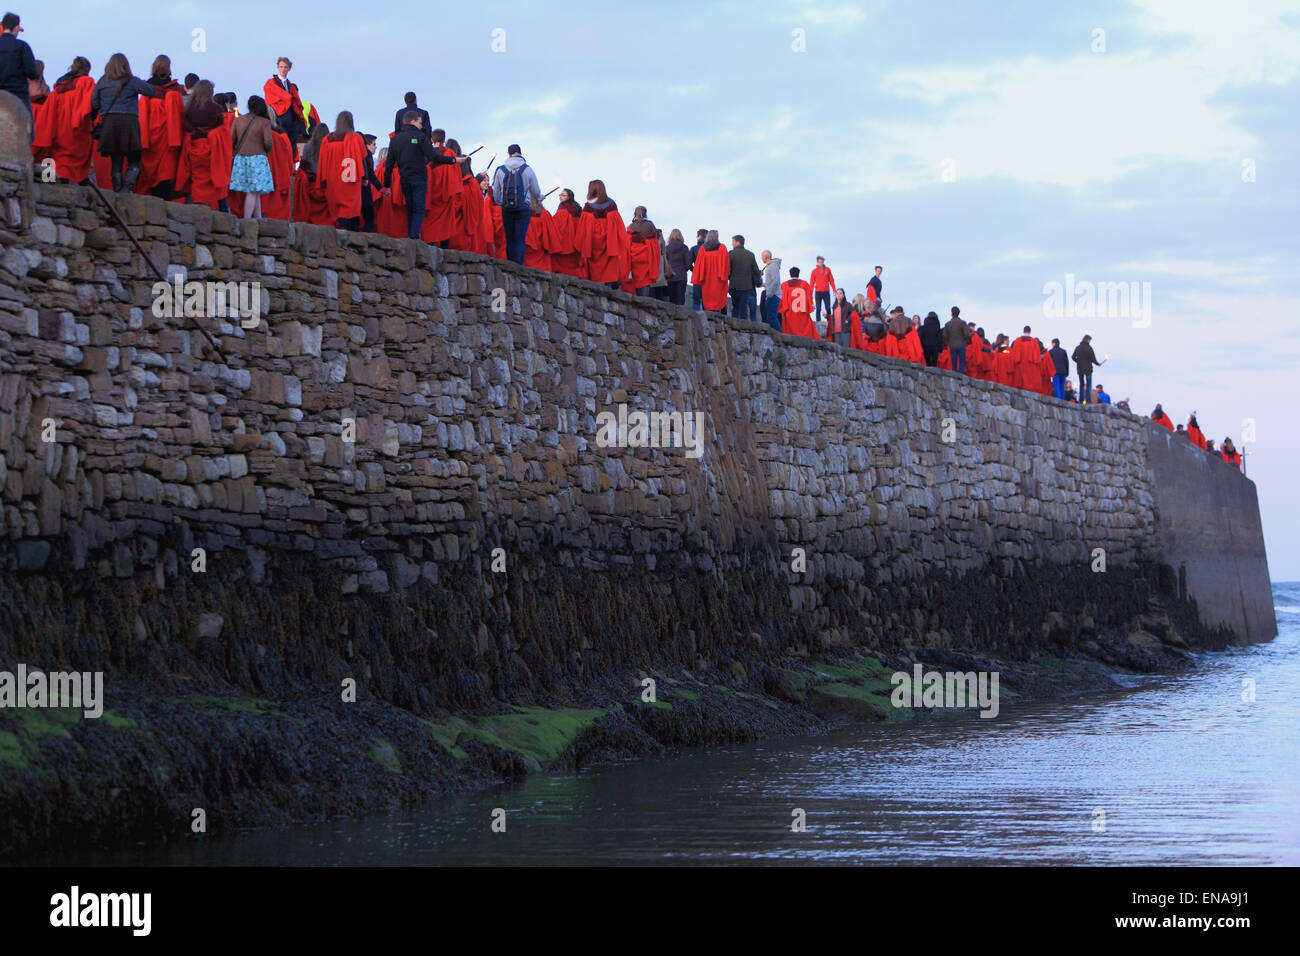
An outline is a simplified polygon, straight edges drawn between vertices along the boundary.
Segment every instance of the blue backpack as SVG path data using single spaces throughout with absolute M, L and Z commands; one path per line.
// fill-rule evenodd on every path
M 497 200 L 502 209 L 516 212 L 525 210 L 530 208 L 526 186 L 523 173 L 528 167 L 525 162 L 516 169 L 512 169 L 503 166 L 502 194 Z

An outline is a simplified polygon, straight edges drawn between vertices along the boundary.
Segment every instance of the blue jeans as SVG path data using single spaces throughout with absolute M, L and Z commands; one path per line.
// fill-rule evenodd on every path
M 427 180 L 421 180 L 413 183 L 402 182 L 401 186 L 406 207 L 408 227 L 408 237 L 414 239 L 420 238 L 423 220 L 426 212 L 425 206 L 428 185 Z
M 1052 377 L 1053 396 L 1059 399 L 1064 399 L 1065 385 L 1067 379 L 1067 375 L 1057 374 Z
M 730 292 L 733 309 L 733 317 L 752 320 L 757 320 L 756 309 L 756 290 L 733 290 Z
M 966 346 L 954 347 L 950 345 L 949 347 L 952 369 L 954 372 L 965 373 L 967 365 L 966 362 Z
M 781 298 L 779 294 L 768 294 L 764 301 L 764 313 L 763 318 L 765 322 L 775 330 L 781 332 L 781 322 L 779 312 Z
M 521 210 L 514 210 L 502 209 L 503 228 L 505 233 L 507 258 L 511 261 L 520 264 L 524 263 L 526 251 L 526 239 L 531 213 L 530 208 Z
M 692 308 L 696 311 L 703 311 L 702 300 L 702 285 L 692 285 Z
M 1078 376 L 1080 385 L 1078 399 L 1079 403 L 1090 403 L 1092 400 L 1092 389 L 1091 391 L 1092 377 L 1091 372 L 1085 374 L 1080 372 Z

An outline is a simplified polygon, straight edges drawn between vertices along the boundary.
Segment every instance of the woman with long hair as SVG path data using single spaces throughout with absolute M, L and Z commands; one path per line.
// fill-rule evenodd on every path
M 352 113 L 343 111 L 338 114 L 334 131 L 325 136 L 320 145 L 316 167 L 317 183 L 324 192 L 330 222 L 338 228 L 353 231 L 360 231 L 362 208 L 362 190 L 365 185 L 365 163 L 367 152 L 363 137 L 355 131 Z
M 29 100 L 33 115 L 33 136 L 31 149 L 34 161 L 38 164 L 49 158 L 52 145 L 53 118 L 51 91 L 44 78 L 44 61 L 34 60 L 38 76 L 28 79 Z
M 193 202 L 205 204 L 221 211 L 228 211 L 227 201 L 232 165 L 232 152 L 230 138 L 226 136 L 223 120 L 224 110 L 215 102 L 212 82 L 202 79 L 194 88 L 182 114 L 183 124 L 187 134 L 178 180 Z
M 76 56 L 66 73 L 57 80 L 51 92 L 48 107 L 52 122 L 50 157 L 53 162 L 54 171 L 60 182 L 85 183 L 90 176 L 94 150 L 92 97 L 96 83 L 90 75 L 92 65 L 86 57 Z
M 326 123 L 318 123 L 313 130 L 310 139 L 302 149 L 297 173 L 295 179 L 293 205 L 293 221 L 320 225 L 333 225 L 330 215 L 329 205 L 323 189 L 318 180 L 318 169 L 322 147 L 329 130 Z
M 109 160 L 112 189 L 117 192 L 129 192 L 134 189 L 140 170 L 142 147 L 138 103 L 140 95 L 158 99 L 162 95 L 153 86 L 133 76 L 127 56 L 119 52 L 112 55 L 106 65 L 104 74 L 94 87 L 91 99 L 92 112 L 102 117 L 99 130 L 99 153 Z
M 580 250 L 587 267 L 587 278 L 617 290 L 627 272 L 626 255 L 630 239 L 616 204 L 607 194 L 603 180 L 591 180 L 589 186 L 580 224 Z
M 1225 437 L 1220 447 L 1220 451 L 1223 461 L 1231 465 L 1241 471 L 1241 456 L 1237 451 L 1230 437 Z
M 243 193 L 242 219 L 263 219 L 262 197 L 276 190 L 270 159 L 275 146 L 268 107 L 260 96 L 251 96 L 248 101 L 248 113 L 234 120 L 230 130 L 233 155 L 230 191 Z
M 171 77 L 171 60 L 166 55 L 159 55 L 153 63 L 149 83 L 159 92 L 159 98 L 146 101 L 141 108 L 141 130 L 142 148 L 141 171 L 135 190 L 139 194 L 150 194 L 165 199 L 171 199 L 174 185 L 177 176 L 184 134 L 182 114 L 184 109 L 184 87 Z
M 690 251 L 679 228 L 674 228 L 670 232 L 664 248 L 664 260 L 668 269 L 667 282 L 668 301 L 674 304 L 684 305 L 687 276 L 690 266 Z
M 559 203 L 551 222 L 552 238 L 551 268 L 555 273 L 581 278 L 586 278 L 586 267 L 580 248 L 582 207 L 576 203 L 573 191 L 564 187 L 559 193 Z
M 632 289 L 637 296 L 649 297 L 651 287 L 659 276 L 661 259 L 658 232 L 653 222 L 648 219 L 646 207 L 638 205 L 634 211 L 634 218 L 627 228 L 628 245 L 626 273 L 630 276 Z

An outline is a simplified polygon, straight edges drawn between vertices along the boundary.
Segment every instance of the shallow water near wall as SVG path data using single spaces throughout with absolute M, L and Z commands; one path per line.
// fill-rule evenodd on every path
M 752 863 L 1210 865 L 1300 864 L 1300 698 L 1300 583 L 1274 584 L 1280 634 L 1273 642 L 1199 657 L 1198 669 L 1186 675 L 1135 681 L 1111 694 L 1007 708 L 994 720 L 973 713 L 845 729 L 832 734 L 697 751 L 573 774 L 542 775 L 494 791 L 435 801 L 418 811 L 277 831 L 254 831 L 167 849 L 51 861 L 76 863 L 214 865 L 442 865 Z M 497 806 L 507 813 L 507 833 L 493 833 L 489 822 Z M 806 810 L 807 831 L 791 832 L 792 810 Z M 1242 699 L 1253 680 L 1255 700 Z

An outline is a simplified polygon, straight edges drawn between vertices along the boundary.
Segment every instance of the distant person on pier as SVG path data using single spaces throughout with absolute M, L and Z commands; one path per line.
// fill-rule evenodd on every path
M 1093 369 L 1105 363 L 1097 359 L 1091 343 L 1092 336 L 1085 334 L 1071 356 L 1076 365 L 1076 369 L 1079 380 L 1079 390 L 1080 400 L 1086 404 L 1091 398 Z
M 1064 387 L 1062 398 L 1066 401 L 1072 403 L 1077 403 L 1077 395 L 1072 381 L 1067 380 Z
M 707 239 L 708 229 L 698 229 L 695 244 L 690 247 L 690 265 L 692 273 L 691 281 L 692 307 L 695 311 L 703 311 L 702 298 L 702 284 L 699 280 L 695 271 L 698 254 Z
M 733 235 L 732 240 L 732 248 L 729 253 L 730 263 L 729 288 L 733 308 L 732 313 L 735 317 L 754 321 L 758 319 L 756 289 L 762 285 L 762 275 L 752 252 L 745 248 L 745 238 L 741 235 Z
M 334 130 L 326 136 L 321 145 L 317 167 L 317 181 L 324 191 L 329 210 L 329 217 L 336 228 L 351 231 L 359 231 L 361 226 L 364 190 L 370 188 L 365 179 L 366 159 L 368 152 L 362 135 L 355 131 L 353 117 L 350 111 L 342 111 L 337 116 Z
M 1160 403 L 1157 403 L 1150 416 L 1152 421 L 1171 431 L 1174 431 L 1174 425 L 1171 419 L 1164 411 Z
M 832 296 L 836 288 L 833 272 L 826 266 L 824 257 L 818 256 L 816 260 L 816 264 L 809 277 L 810 284 L 814 292 L 815 304 L 815 320 L 821 322 L 823 307 L 829 320 L 832 310 Z M 828 339 L 830 337 L 828 326 Z
M 800 269 L 792 266 L 789 271 L 790 279 L 782 284 L 780 310 L 782 321 L 782 330 L 785 334 L 796 335 L 816 339 L 821 339 L 812 318 L 813 304 L 813 291 L 808 282 L 800 278 Z
M 763 293 L 760 309 L 763 320 L 776 331 L 781 331 L 780 305 L 782 281 L 780 271 L 781 259 L 773 257 L 770 250 L 763 250 L 761 257 L 763 265 L 762 270 Z
M 1024 390 L 1036 390 L 1039 378 L 1040 351 L 1037 340 L 1031 335 L 1031 327 L 1027 325 L 1023 330 L 1023 334 L 1015 340 L 1011 348 L 1011 357 L 1014 369 L 1014 386 Z
M 923 366 L 925 361 L 919 337 L 902 307 L 898 306 L 891 310 L 886 339 L 886 355 L 906 360 Z
M 423 121 L 418 111 L 412 110 L 407 112 L 402 130 L 391 138 L 382 181 L 385 192 L 390 194 L 393 172 L 397 172 L 407 216 L 407 236 L 414 239 L 420 238 L 426 207 L 429 164 L 442 164 L 449 161 L 442 153 L 435 151 L 422 125 Z
M 693 280 L 698 286 L 703 311 L 718 314 L 724 313 L 727 303 L 731 260 L 727 249 L 720 243 L 717 230 L 711 230 L 706 233 L 703 243 L 696 254 L 693 272 Z
M 1187 432 L 1190 440 L 1198 447 L 1204 451 L 1207 447 L 1207 443 L 1203 432 L 1200 428 L 1194 411 L 1189 417 L 1187 428 Z
M 535 209 L 540 213 L 542 195 L 535 172 L 525 161 L 517 144 L 508 146 L 508 159 L 496 169 L 493 180 L 493 195 L 502 212 L 508 259 L 523 265 L 526 253 L 526 240 L 529 221 Z M 654 255 L 656 260 L 646 287 L 658 272 L 658 245 L 655 241 Z M 617 242 L 622 249 L 627 247 L 625 237 Z M 650 238 L 655 237 L 652 230 Z
M 924 364 L 929 367 L 936 367 L 938 360 L 938 356 L 944 345 L 944 334 L 936 312 L 930 311 L 922 322 L 918 333 L 922 347 Z
M 1060 345 L 1059 337 L 1051 340 L 1052 347 L 1049 351 L 1054 367 L 1054 373 L 1052 377 L 1052 391 L 1054 396 L 1058 398 L 1064 398 L 1065 385 L 1069 377 L 1069 360 L 1068 355 Z
M 652 286 L 659 274 L 661 263 L 661 251 L 658 239 L 658 231 L 653 221 L 649 220 L 646 207 L 636 206 L 633 219 L 628 225 L 628 266 L 635 295 L 642 297 L 650 296 Z
M 858 327 L 860 336 L 860 322 L 842 287 L 838 287 L 835 291 L 835 301 L 827 322 L 827 331 L 826 340 L 835 342 L 845 348 L 851 347 L 853 338 L 852 327 L 855 322 Z
M 91 132 L 93 126 L 92 97 L 96 84 L 91 75 L 91 63 L 87 58 L 77 55 L 66 73 L 55 82 L 51 95 L 52 142 L 50 156 L 54 163 L 54 170 L 60 182 L 83 184 L 88 182 L 93 161 L 95 142 Z
M 248 112 L 234 121 L 230 131 L 232 141 L 233 157 L 230 190 L 243 194 L 242 209 L 233 210 L 245 219 L 263 219 L 262 197 L 276 191 L 270 159 L 278 138 L 272 131 L 269 108 L 261 97 L 253 96 L 248 99 Z
M 1232 441 L 1229 437 L 1225 437 L 1221 446 L 1221 456 L 1223 461 L 1231 465 L 1240 471 L 1241 469 L 1241 456 L 1237 451 Z
M 1221 458 L 1221 453 L 1215 446 L 1214 440 L 1210 439 L 1206 439 L 1206 446 L 1205 450 L 1211 455 L 1217 458 Z
M 560 274 L 581 278 L 586 278 L 586 267 L 579 250 L 579 227 L 583 208 L 576 202 L 573 190 L 564 187 L 559 194 L 559 204 L 552 218 L 552 233 L 553 249 L 551 258 L 553 271 Z
M 115 53 L 110 57 L 102 77 L 96 84 L 91 100 L 92 110 L 101 117 L 98 152 L 109 160 L 112 185 L 114 192 L 132 192 L 139 174 L 142 150 L 138 103 L 139 96 L 158 98 L 162 96 L 155 87 L 135 77 L 124 53 Z

